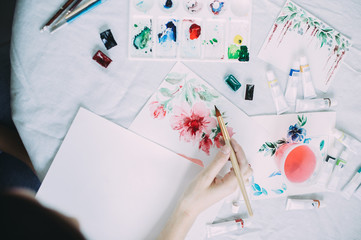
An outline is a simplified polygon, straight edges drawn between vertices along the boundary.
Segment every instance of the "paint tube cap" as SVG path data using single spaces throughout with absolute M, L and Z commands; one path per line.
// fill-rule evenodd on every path
M 330 107 L 334 107 L 337 106 L 338 103 L 337 100 L 336 100 L 333 98 L 329 98 L 330 103 Z
M 292 67 L 292 69 L 299 70 L 300 68 L 300 62 L 298 61 L 294 61 Z
M 276 79 L 274 72 L 270 70 L 271 71 L 267 71 L 267 73 L 266 73 L 268 81 L 271 81 Z
M 335 128 L 332 130 L 332 134 L 337 140 L 338 138 L 338 140 L 343 138 L 345 134 L 341 131 Z
M 300 63 L 301 67 L 302 65 L 306 65 L 307 63 L 307 58 L 305 56 L 301 56 L 300 59 Z

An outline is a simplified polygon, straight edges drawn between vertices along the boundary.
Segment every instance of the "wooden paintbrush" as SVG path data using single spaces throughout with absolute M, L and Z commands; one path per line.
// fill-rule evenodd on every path
M 236 155 L 231 145 L 230 138 L 229 134 L 223 119 L 220 112 L 217 108 L 215 105 L 215 110 L 217 119 L 225 142 L 225 144 L 229 146 L 231 150 L 230 155 L 230 157 L 233 169 L 235 174 L 244 199 L 246 204 L 249 216 L 253 216 L 253 212 L 250 203 L 245 187 L 244 182 L 237 159 Z

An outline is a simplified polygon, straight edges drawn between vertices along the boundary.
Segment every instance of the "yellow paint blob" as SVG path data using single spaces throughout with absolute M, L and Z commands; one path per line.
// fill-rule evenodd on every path
M 243 40 L 242 36 L 238 35 L 237 34 L 234 38 L 234 43 L 240 45 L 242 44 Z

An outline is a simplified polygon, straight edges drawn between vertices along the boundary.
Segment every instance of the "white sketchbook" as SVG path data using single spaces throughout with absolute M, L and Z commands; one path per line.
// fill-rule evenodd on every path
M 178 155 L 84 109 L 80 109 L 64 141 L 53 162 L 37 195 L 37 199 L 47 206 L 78 219 L 82 232 L 87 239 L 155 239 L 164 226 L 186 186 L 202 168 Z M 205 222 L 212 222 L 221 207 L 221 201 L 201 214 L 188 234 L 187 239 L 205 239 Z

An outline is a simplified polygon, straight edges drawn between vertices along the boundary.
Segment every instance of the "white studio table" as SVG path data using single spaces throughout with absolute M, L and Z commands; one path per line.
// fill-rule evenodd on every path
M 40 28 L 64 1 L 60 0 L 50 1 L 18 0 L 14 20 L 11 52 L 12 72 L 12 84 L 11 88 L 13 119 L 41 179 L 45 176 L 79 107 L 82 106 L 97 114 L 127 129 L 148 99 L 158 87 L 165 76 L 175 63 L 171 61 L 131 61 L 127 59 L 128 33 L 128 0 L 110 0 L 78 19 L 73 23 L 54 34 L 40 33 Z M 285 2 L 281 0 L 253 0 L 253 8 L 250 55 L 250 63 L 224 63 L 184 62 L 187 66 L 213 86 L 237 106 L 249 115 L 275 114 L 276 110 L 267 84 L 265 72 L 271 66 L 256 57 L 274 21 Z M 259 213 L 253 224 L 261 230 L 247 239 L 275 239 L 361 239 L 361 204 L 357 199 L 345 200 L 340 195 L 331 193 L 319 193 L 328 203 L 327 208 L 312 212 L 308 211 L 284 212 L 285 198 L 253 202 L 253 208 Z M 338 101 L 337 112 L 337 127 L 361 140 L 361 63 L 361 14 L 361 3 L 356 0 L 341 1 L 331 0 L 327 1 L 295 0 L 295 2 L 352 39 L 353 45 L 327 93 L 318 93 L 320 97 L 333 97 Z M 251 79 L 255 87 L 254 101 L 245 101 L 243 91 L 233 92 L 222 80 L 228 74 L 234 74 L 243 84 Z M 107 51 L 100 40 L 99 33 L 110 28 L 119 46 Z M 102 50 L 114 61 L 106 70 L 91 59 L 97 50 Z M 274 69 L 282 87 L 286 85 L 287 73 Z

